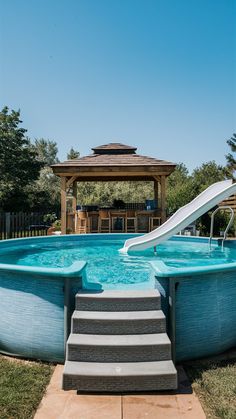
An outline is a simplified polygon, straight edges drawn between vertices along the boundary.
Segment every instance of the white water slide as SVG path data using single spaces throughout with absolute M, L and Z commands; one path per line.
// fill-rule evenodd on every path
M 236 183 L 232 183 L 232 179 L 215 183 L 210 186 L 189 203 L 179 209 L 164 223 L 153 231 L 142 236 L 126 240 L 124 247 L 120 251 L 124 253 L 131 251 L 138 251 L 153 247 L 168 239 L 179 232 L 223 200 L 236 193 Z

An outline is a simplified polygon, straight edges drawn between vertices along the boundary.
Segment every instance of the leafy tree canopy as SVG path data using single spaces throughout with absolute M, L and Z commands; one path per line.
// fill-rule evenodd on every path
M 80 152 L 75 150 L 72 146 L 71 148 L 67 154 L 67 159 L 70 160 L 79 158 L 80 154 Z
M 21 207 L 21 201 L 25 199 L 24 187 L 34 181 L 38 178 L 42 163 L 37 159 L 37 155 L 30 141 L 25 135 L 27 130 L 21 127 L 20 111 L 9 111 L 8 107 L 4 107 L 0 113 L 0 194 L 1 208 L 7 210 L 13 210 L 12 205 L 16 211 Z
M 230 146 L 231 152 L 226 155 L 227 166 L 226 166 L 228 174 L 232 176 L 232 178 L 234 174 L 236 169 L 236 160 L 235 156 L 236 150 L 236 134 L 235 132 L 229 140 L 227 140 L 227 144 Z
M 204 163 L 199 167 L 198 167 L 194 170 L 192 174 L 193 182 L 194 196 L 196 196 L 209 186 L 215 182 L 221 181 L 225 179 L 226 178 L 224 166 L 219 165 L 214 161 L 209 161 L 211 162 Z
M 113 204 L 114 199 L 120 199 L 126 202 L 145 202 L 146 198 L 153 199 L 153 182 L 134 182 L 130 181 L 122 182 L 113 182 L 82 182 L 78 184 L 78 202 L 81 204 L 97 204 L 101 206 L 109 206 Z
M 177 209 L 186 204 L 191 200 L 193 196 L 192 179 L 189 173 L 187 167 L 183 163 L 179 163 L 176 167 L 175 171 L 170 175 L 168 179 L 167 190 L 167 210 L 168 214 L 174 213 Z
M 53 211 L 60 212 L 60 180 L 53 172 L 50 166 L 59 162 L 57 155 L 58 151 L 57 143 L 53 141 L 48 139 L 41 138 L 35 140 L 35 144 L 34 146 L 38 156 L 39 160 L 43 161 L 44 165 L 41 169 L 39 177 L 36 181 L 31 187 L 28 191 L 30 197 L 29 202 L 32 210 L 39 211 Z
M 169 176 L 168 181 L 168 186 L 173 187 L 175 187 L 176 183 L 180 183 L 185 181 L 189 176 L 189 172 L 185 164 L 183 163 L 179 163 L 176 167 L 174 172 Z
M 25 135 L 27 130 L 18 126 L 21 124 L 20 115 L 20 111 L 11 111 L 10 113 L 8 108 L 4 107 L 0 114 L 0 181 L 8 184 L 16 184 L 19 182 L 21 187 L 27 185 L 31 181 L 37 179 L 42 163 L 36 159 L 37 155 L 29 140 Z
M 44 162 L 42 163 L 46 166 L 50 166 L 51 165 L 59 162 L 59 160 L 57 157 L 58 150 L 57 143 L 53 141 L 49 140 L 45 140 L 44 138 L 40 138 L 35 140 L 35 143 L 34 147 L 38 157 L 39 161 Z

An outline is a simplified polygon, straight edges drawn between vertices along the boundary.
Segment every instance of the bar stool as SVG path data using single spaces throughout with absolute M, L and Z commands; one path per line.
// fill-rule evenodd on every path
M 144 233 L 148 232 L 149 228 L 149 217 L 147 213 L 146 215 L 146 211 L 140 211 L 136 213 L 137 223 L 137 231 L 140 233 Z
M 111 211 L 110 215 L 111 217 L 111 224 L 112 232 L 123 232 L 125 231 L 125 227 L 126 211 Z M 121 229 L 114 227 L 117 227 L 119 223 L 119 219 L 121 222 Z
M 132 233 L 132 232 L 136 233 L 137 231 L 137 218 L 135 213 L 136 212 L 131 210 L 126 212 L 125 225 L 125 232 L 128 233 Z
M 89 213 L 90 227 L 90 232 L 93 233 L 98 233 L 99 229 L 98 230 L 98 225 L 99 215 L 97 211 L 92 211 Z
M 98 227 L 98 232 L 101 233 L 110 233 L 111 231 L 111 219 L 110 214 L 108 210 L 99 210 Z
M 149 231 L 151 231 L 155 229 L 161 225 L 161 217 L 153 216 L 155 217 L 150 216 L 152 217 L 149 217 Z
M 77 213 L 76 226 L 75 231 L 76 229 L 76 234 L 85 234 L 90 232 L 90 219 L 88 216 L 86 211 L 78 211 Z

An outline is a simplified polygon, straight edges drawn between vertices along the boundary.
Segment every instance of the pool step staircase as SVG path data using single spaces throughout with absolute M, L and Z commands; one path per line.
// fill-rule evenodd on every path
M 166 320 L 161 308 L 159 291 L 154 290 L 146 291 L 114 291 L 92 292 L 81 292 L 76 295 L 76 304 L 71 323 L 71 333 L 67 341 L 66 358 L 64 369 L 62 386 L 64 390 L 77 390 L 81 392 L 118 392 L 141 391 L 173 390 L 177 388 L 177 373 L 171 358 L 171 343 L 166 333 Z

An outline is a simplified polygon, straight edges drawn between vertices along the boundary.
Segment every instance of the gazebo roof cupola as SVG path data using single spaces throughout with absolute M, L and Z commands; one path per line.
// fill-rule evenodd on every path
M 136 152 L 137 148 L 119 143 L 110 143 L 108 144 L 102 145 L 92 148 L 94 154 L 101 154 L 105 155 L 110 154 L 116 155 L 119 154 L 136 154 Z

